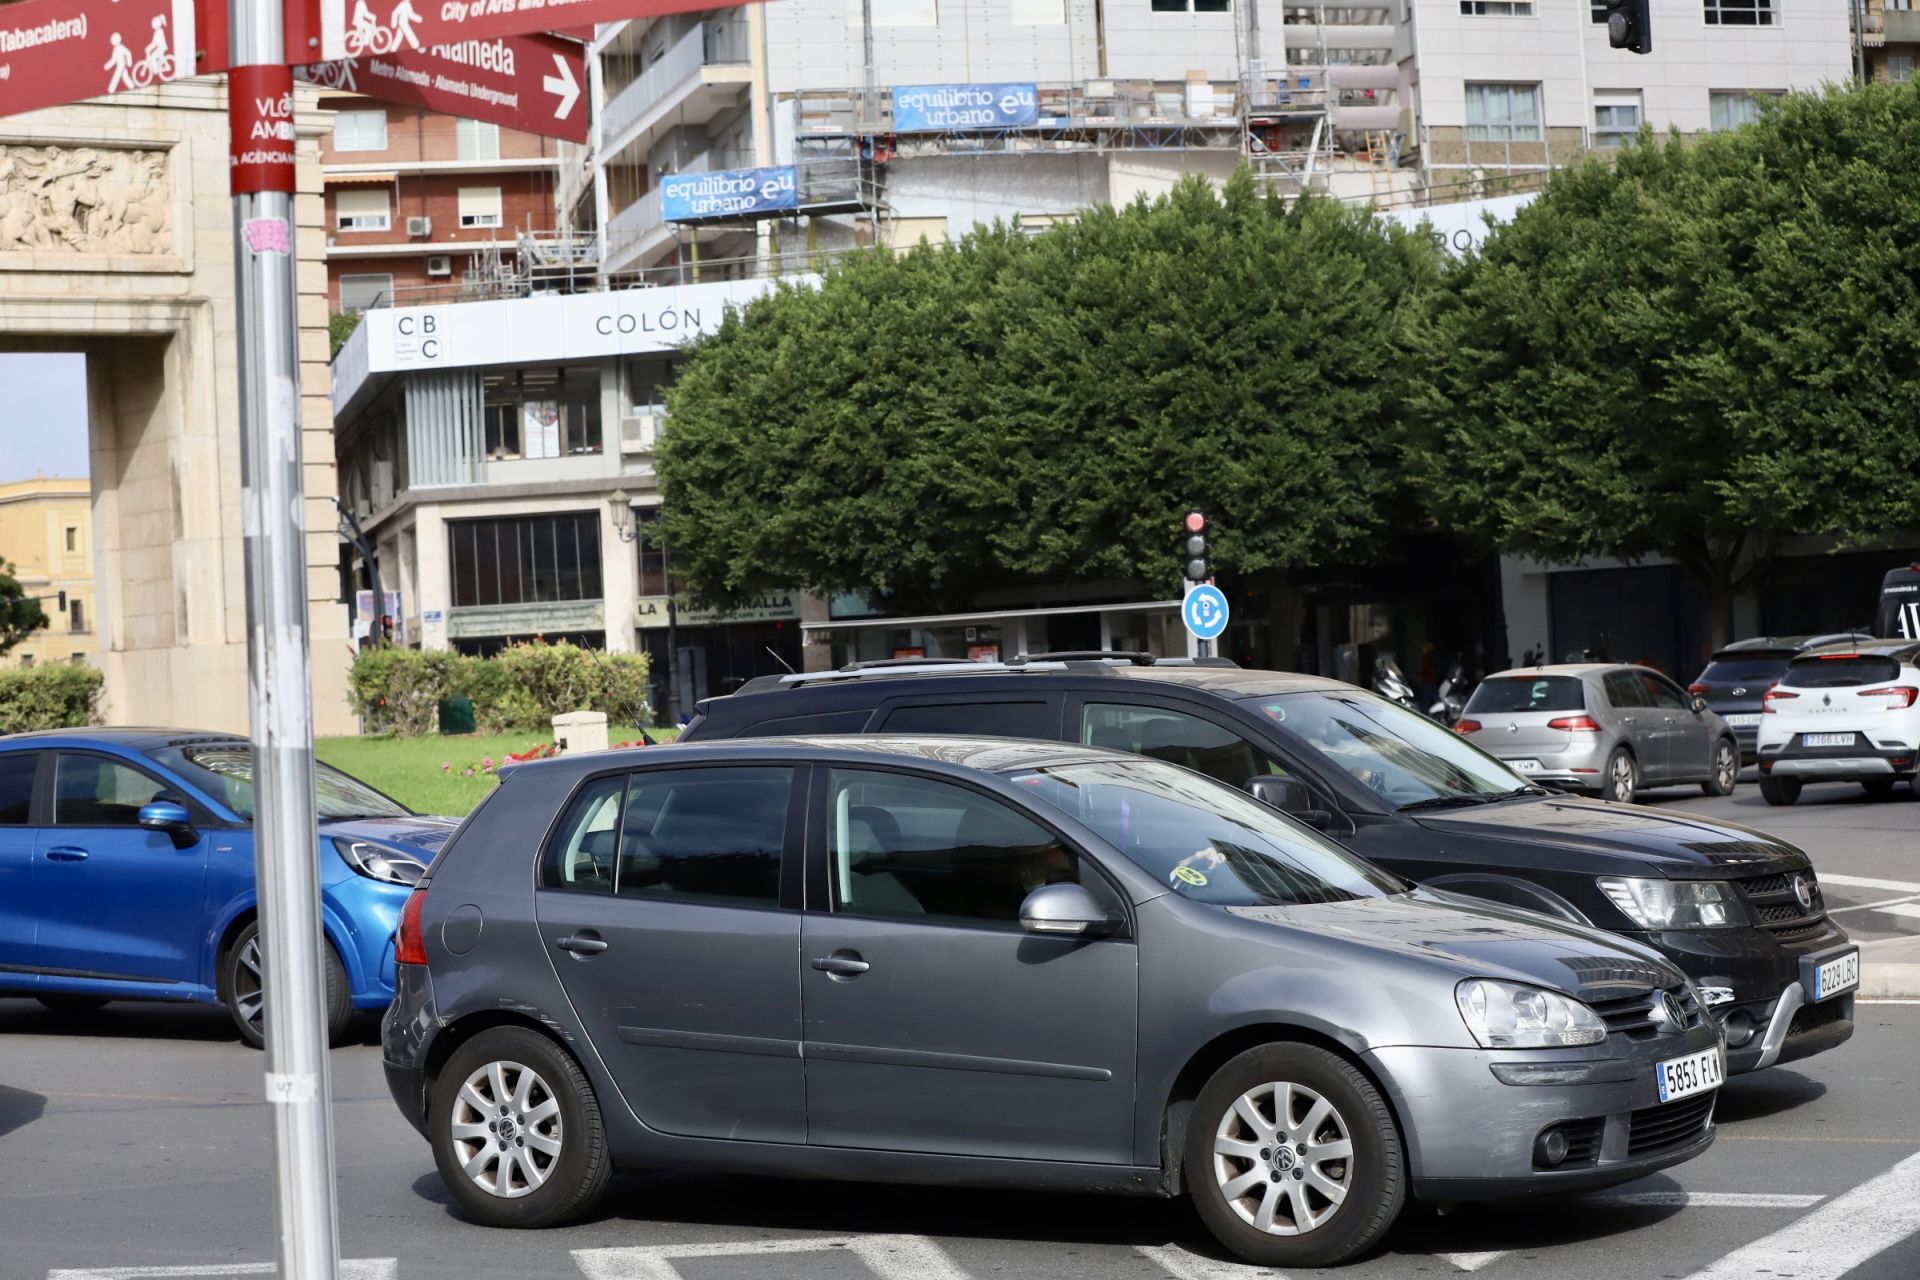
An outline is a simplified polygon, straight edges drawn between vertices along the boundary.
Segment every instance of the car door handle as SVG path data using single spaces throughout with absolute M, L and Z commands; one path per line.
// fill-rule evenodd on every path
M 856 953 L 848 952 L 841 952 L 828 956 L 814 958 L 811 963 L 813 968 L 835 977 L 851 978 L 868 972 L 871 966 Z
M 610 944 L 598 937 L 590 934 L 581 934 L 558 939 L 555 944 L 558 948 L 580 955 L 593 955 L 606 951 Z
M 90 856 L 87 850 L 74 847 L 54 847 L 47 850 L 45 856 L 49 861 L 70 862 L 80 862 L 85 860 Z

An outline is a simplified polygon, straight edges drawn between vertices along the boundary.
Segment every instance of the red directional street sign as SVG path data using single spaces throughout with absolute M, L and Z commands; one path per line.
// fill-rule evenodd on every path
M 726 7 L 726 0 L 318 0 L 320 56 L 332 60 L 411 49 L 418 53 L 435 44 L 505 35 L 587 28 L 593 24 Z
M 543 34 L 460 40 L 321 63 L 297 69 L 297 77 L 332 89 L 341 89 L 579 143 L 588 137 L 584 50 L 580 45 Z
M 0 5 L 0 117 L 136 89 L 226 68 L 228 61 L 224 38 L 217 49 L 208 46 L 196 20 L 196 0 L 30 0 L 20 4 Z

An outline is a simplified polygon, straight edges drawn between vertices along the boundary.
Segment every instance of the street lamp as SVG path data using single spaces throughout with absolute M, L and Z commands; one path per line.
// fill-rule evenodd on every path
M 665 703 L 669 724 L 679 725 L 679 706 L 677 658 L 677 604 L 673 592 L 665 541 L 649 535 L 648 541 L 659 548 L 661 555 L 661 576 L 666 595 L 667 620 L 667 671 Z M 617 488 L 608 497 L 614 532 L 623 543 L 636 543 L 644 536 L 634 515 L 631 496 L 622 488 Z

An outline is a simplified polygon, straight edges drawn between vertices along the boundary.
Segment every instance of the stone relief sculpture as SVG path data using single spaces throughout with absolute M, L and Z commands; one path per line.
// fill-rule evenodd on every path
M 25 146 L 0 143 L 0 253 L 160 254 L 169 252 L 172 198 L 166 151 L 93 147 Z

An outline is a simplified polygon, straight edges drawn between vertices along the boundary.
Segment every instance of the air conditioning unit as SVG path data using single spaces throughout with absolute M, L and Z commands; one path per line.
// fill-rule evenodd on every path
M 430 217 L 424 216 L 409 216 L 407 220 L 407 232 L 410 237 L 426 237 L 432 235 L 432 221 Z
M 426 260 L 426 274 L 430 277 L 450 277 L 452 273 L 452 263 L 450 255 L 429 255 Z
M 621 451 L 622 455 L 648 454 L 655 450 L 664 421 L 664 415 L 643 412 L 636 415 L 623 418 L 621 424 Z

